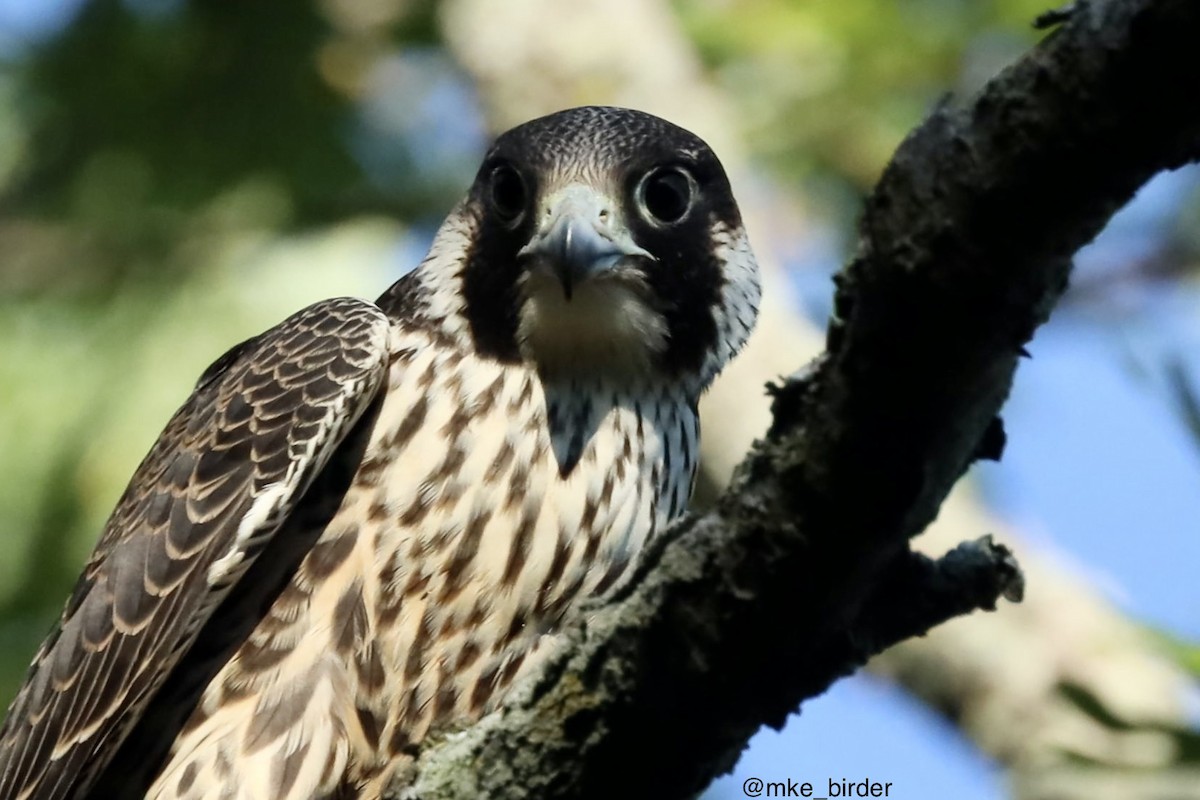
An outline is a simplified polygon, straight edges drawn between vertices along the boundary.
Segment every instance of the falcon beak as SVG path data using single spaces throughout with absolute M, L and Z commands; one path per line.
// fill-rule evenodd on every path
M 653 256 L 634 242 L 627 229 L 621 224 L 614 225 L 613 201 L 584 184 L 572 184 L 549 197 L 542 206 L 541 223 L 529 243 L 518 252 L 519 258 L 536 260 L 551 269 L 562 285 L 565 298 L 571 300 L 576 285 L 613 269 L 627 257 L 639 256 L 653 260 Z

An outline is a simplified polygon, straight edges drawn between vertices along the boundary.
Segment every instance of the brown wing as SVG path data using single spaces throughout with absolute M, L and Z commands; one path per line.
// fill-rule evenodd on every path
M 343 298 L 315 304 L 225 354 L 205 372 L 193 393 L 171 420 L 132 478 L 68 602 L 56 631 L 43 643 L 0 731 L 0 798 L 7 800 L 52 800 L 81 796 L 213 611 L 261 551 L 379 389 L 386 374 L 388 319 L 377 307 L 363 301 Z

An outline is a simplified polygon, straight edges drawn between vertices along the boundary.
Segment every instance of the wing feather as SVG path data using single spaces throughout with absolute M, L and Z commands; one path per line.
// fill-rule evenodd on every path
M 198 631 L 285 519 L 381 387 L 388 362 L 388 318 L 373 304 L 344 298 L 312 305 L 265 333 L 231 349 L 205 371 L 191 396 L 172 418 L 131 479 L 75 587 L 57 627 L 41 647 L 0 731 L 0 798 L 19 800 L 61 800 L 83 796 L 149 700 L 193 642 Z

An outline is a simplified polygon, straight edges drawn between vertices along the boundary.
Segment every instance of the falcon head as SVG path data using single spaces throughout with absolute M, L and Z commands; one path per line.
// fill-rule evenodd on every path
M 489 150 L 467 196 L 440 231 L 427 265 L 446 264 L 462 300 L 461 317 L 480 352 L 500 359 L 530 362 L 546 374 L 632 374 L 681 380 L 702 389 L 744 343 L 755 321 L 759 298 L 758 272 L 725 171 L 711 149 L 694 134 L 652 115 L 624 108 L 578 107 L 534 120 L 502 134 Z M 444 258 L 457 249 L 461 258 Z

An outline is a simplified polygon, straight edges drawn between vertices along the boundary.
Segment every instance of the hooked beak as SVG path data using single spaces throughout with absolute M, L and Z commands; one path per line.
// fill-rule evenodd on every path
M 573 184 L 549 197 L 544 206 L 540 224 L 530 242 L 518 252 L 518 257 L 548 266 L 560 281 L 567 301 L 572 298 L 574 286 L 611 270 L 627 257 L 638 256 L 653 260 L 653 255 L 635 244 L 625 226 L 612 225 L 611 201 L 591 188 L 580 184 Z

